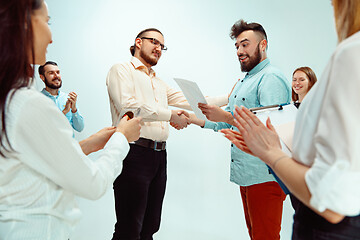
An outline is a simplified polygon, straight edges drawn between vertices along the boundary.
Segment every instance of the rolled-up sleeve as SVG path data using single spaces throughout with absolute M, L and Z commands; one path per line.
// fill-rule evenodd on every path
M 360 111 L 359 107 L 360 97 L 359 91 L 360 87 L 360 68 L 358 67 L 360 47 L 352 47 L 343 49 L 333 56 L 332 69 L 329 75 L 329 79 L 321 110 L 317 127 L 314 137 L 315 149 L 315 160 L 305 177 L 306 182 L 312 196 L 310 203 L 313 207 L 322 212 L 327 208 L 341 214 L 348 216 L 360 215 L 360 189 L 357 185 L 360 181 L 360 127 L 359 123 L 360 115 Z

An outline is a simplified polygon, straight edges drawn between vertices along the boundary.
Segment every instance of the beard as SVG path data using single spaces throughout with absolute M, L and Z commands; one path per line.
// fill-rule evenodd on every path
M 152 56 L 150 54 L 146 54 L 143 50 L 140 50 L 140 57 L 144 59 L 146 62 L 152 66 L 155 66 L 157 63 L 158 61 L 159 60 L 154 57 L 150 57 Z
M 57 78 L 53 79 L 55 80 L 58 79 L 60 80 L 60 84 L 58 85 L 54 85 L 56 84 L 51 83 L 51 81 L 49 81 L 44 75 L 45 80 L 44 82 L 46 86 L 47 87 L 51 89 L 57 89 L 61 88 L 62 84 L 62 83 L 61 79 Z
M 241 70 L 243 72 L 247 72 L 251 71 L 254 67 L 260 63 L 261 59 L 260 49 L 259 47 L 260 43 L 259 43 L 255 51 L 254 55 L 250 57 L 250 56 L 246 54 L 246 55 L 243 54 L 239 56 L 239 61 L 241 56 L 247 56 L 249 59 L 250 60 L 246 63 L 242 63 L 240 60 Z

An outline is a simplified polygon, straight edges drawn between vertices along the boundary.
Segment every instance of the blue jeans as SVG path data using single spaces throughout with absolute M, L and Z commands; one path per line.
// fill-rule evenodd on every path
M 345 217 L 341 222 L 336 224 L 332 224 L 322 217 L 317 214 L 297 199 L 297 198 L 290 194 L 292 205 L 295 210 L 294 219 L 293 229 L 292 240 L 360 240 L 360 216 L 350 217 Z

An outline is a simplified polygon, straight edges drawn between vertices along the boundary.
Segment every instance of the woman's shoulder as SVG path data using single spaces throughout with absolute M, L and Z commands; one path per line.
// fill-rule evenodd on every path
M 33 112 L 44 111 L 48 111 L 48 108 L 55 107 L 52 101 L 47 97 L 34 88 L 32 87 L 24 87 L 19 89 L 11 91 L 8 95 L 6 105 L 7 106 L 6 110 L 8 115 L 16 118 L 20 114 L 25 110 L 30 110 Z M 25 111 L 28 112 L 30 111 Z
M 339 60 L 343 61 L 343 60 L 348 58 L 352 59 L 357 58 L 355 59 L 360 59 L 360 32 L 357 32 L 340 43 L 337 47 L 334 53 L 334 59 L 335 61 Z
M 49 99 L 33 87 L 24 87 L 16 90 L 12 90 L 8 95 L 8 99 L 7 100 L 9 105 L 13 106 L 14 105 L 26 105 L 30 103 L 30 102 L 34 103 L 35 102 L 45 102 Z

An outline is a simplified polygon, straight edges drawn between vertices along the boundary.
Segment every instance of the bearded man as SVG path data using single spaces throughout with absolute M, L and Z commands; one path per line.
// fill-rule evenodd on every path
M 47 61 L 44 65 L 40 66 L 38 70 L 40 78 L 41 78 L 45 85 L 45 88 L 41 92 L 46 96 L 53 100 L 54 102 L 67 118 L 74 130 L 81 132 L 84 128 L 84 121 L 82 115 L 80 114 L 76 105 L 77 101 L 77 95 L 74 91 L 67 94 L 59 90 L 62 85 L 62 80 L 59 68 L 56 62 L 51 61 Z
M 143 120 L 140 139 L 130 144 L 130 152 L 124 160 L 122 172 L 113 184 L 115 201 L 116 219 L 115 229 L 112 240 L 148 240 L 153 239 L 153 234 L 159 231 L 162 205 L 165 191 L 167 176 L 166 166 L 167 162 L 166 149 L 166 142 L 169 132 L 169 121 L 180 129 L 187 126 L 190 122 L 188 112 L 168 109 L 168 105 L 178 107 L 184 107 L 183 104 L 188 105 L 183 94 L 172 89 L 158 77 L 152 67 L 156 65 L 162 54 L 167 49 L 164 43 L 164 36 L 158 29 L 151 28 L 141 31 L 135 38 L 134 45 L 129 48 L 132 55 L 130 62 L 115 64 L 109 71 L 106 81 L 109 97 L 113 124 L 115 127 L 117 123 L 125 114 L 129 116 L 140 116 Z
M 206 116 L 209 121 L 201 121 L 197 120 L 192 122 L 203 127 L 217 131 L 221 129 L 228 128 L 235 130 L 233 114 L 235 106 L 244 106 L 248 108 L 267 106 L 277 104 L 285 104 L 291 102 L 291 95 L 290 84 L 279 70 L 270 64 L 270 60 L 267 57 L 267 36 L 263 27 L 257 23 L 248 23 L 243 20 L 239 20 L 231 28 L 230 36 L 235 42 L 236 52 L 240 63 L 241 71 L 246 72 L 245 77 L 237 82 L 234 87 L 229 96 L 229 102 L 225 110 L 213 105 L 203 104 L 199 104 L 199 107 Z M 280 240 L 280 235 L 281 223 L 283 203 L 285 195 L 266 165 L 259 159 L 242 151 L 231 143 L 230 181 L 240 186 L 240 190 L 246 222 L 251 240 Z

